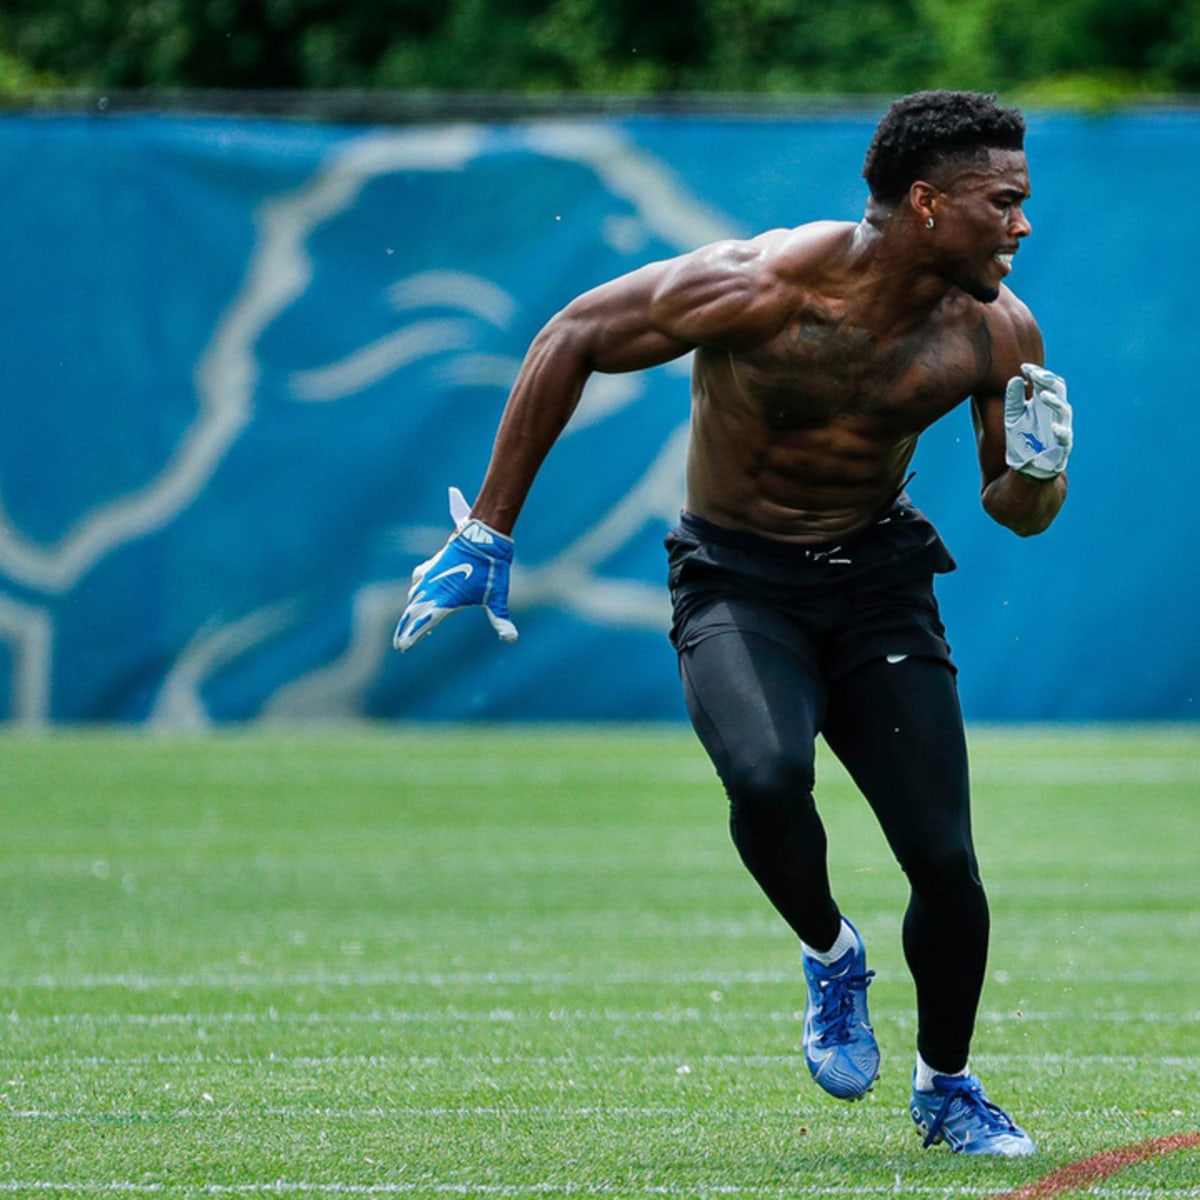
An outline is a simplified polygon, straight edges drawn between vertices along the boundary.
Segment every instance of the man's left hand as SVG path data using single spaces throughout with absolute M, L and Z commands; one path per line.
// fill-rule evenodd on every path
M 1007 385 L 1004 410 L 1006 438 L 1006 460 L 1009 467 L 1030 478 L 1044 480 L 1055 478 L 1065 470 L 1073 442 L 1072 409 L 1068 402 L 1065 380 L 1041 366 L 1026 363 L 1021 366 L 1022 375 L 1012 378 Z

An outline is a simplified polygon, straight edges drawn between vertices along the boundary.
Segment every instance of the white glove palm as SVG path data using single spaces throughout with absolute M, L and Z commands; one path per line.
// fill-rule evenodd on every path
M 1021 368 L 1022 374 L 1009 380 L 1005 395 L 1004 417 L 1006 436 L 1006 460 L 1009 467 L 1031 478 L 1042 480 L 1051 479 L 1064 472 L 1073 442 L 1072 409 L 1068 401 L 1065 381 L 1053 372 L 1034 364 L 1024 363 Z M 1033 391 L 1027 396 L 1027 380 Z

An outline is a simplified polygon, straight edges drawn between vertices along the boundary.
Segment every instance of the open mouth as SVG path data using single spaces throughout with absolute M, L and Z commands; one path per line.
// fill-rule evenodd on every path
M 997 252 L 994 256 L 995 260 L 1000 264 L 1003 269 L 1005 274 L 1008 274 L 1012 269 L 1015 252 Z

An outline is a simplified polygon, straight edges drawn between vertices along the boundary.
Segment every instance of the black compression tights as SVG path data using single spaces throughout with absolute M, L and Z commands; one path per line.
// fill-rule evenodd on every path
M 913 657 L 894 664 L 879 658 L 828 684 L 818 680 L 800 657 L 755 634 L 721 633 L 684 651 L 680 663 L 685 695 L 695 729 L 715 765 L 729 795 L 731 833 L 743 861 L 782 916 L 805 942 L 819 948 L 833 944 L 841 916 L 832 895 L 826 865 L 826 835 L 813 801 L 815 736 L 820 731 L 863 792 L 911 886 L 903 927 L 904 950 L 917 990 L 919 1052 L 934 1069 L 950 1073 L 965 1066 L 985 969 L 990 918 L 971 839 L 966 745 L 953 670 L 941 660 Z

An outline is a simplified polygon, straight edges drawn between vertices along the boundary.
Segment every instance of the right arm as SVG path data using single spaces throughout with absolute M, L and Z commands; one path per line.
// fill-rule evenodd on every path
M 770 329 L 774 276 L 767 257 L 767 245 L 762 238 L 749 242 L 719 242 L 675 259 L 650 264 L 583 294 L 554 316 L 533 340 L 505 407 L 484 481 L 472 509 L 472 516 L 502 533 L 510 534 L 539 468 L 579 403 L 586 382 L 593 372 L 616 373 L 643 370 L 678 358 L 700 345 L 746 346 Z
M 786 314 L 786 292 L 779 280 L 780 247 L 788 235 L 782 230 L 747 242 L 719 242 L 674 259 L 649 265 L 581 295 L 547 323 L 532 342 L 505 407 L 484 482 L 467 516 L 451 498 L 456 528 L 442 550 L 414 570 L 407 603 L 392 637 L 395 648 L 409 650 L 452 612 L 482 604 L 499 637 L 508 642 L 518 637 L 508 611 L 509 573 L 513 555 L 511 532 L 538 470 L 578 404 L 587 380 L 593 372 L 629 372 L 662 364 L 701 346 L 734 349 L 751 346 L 776 332 Z

